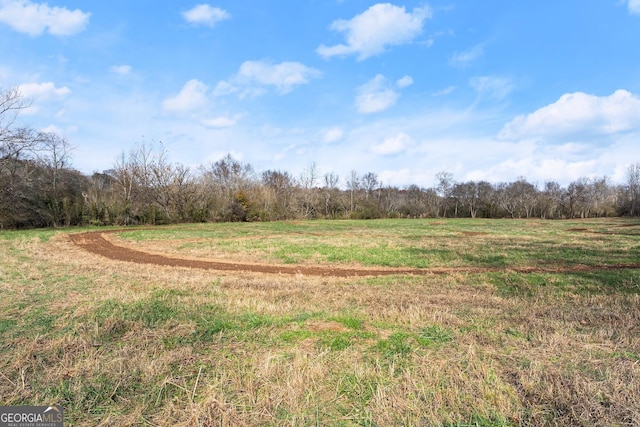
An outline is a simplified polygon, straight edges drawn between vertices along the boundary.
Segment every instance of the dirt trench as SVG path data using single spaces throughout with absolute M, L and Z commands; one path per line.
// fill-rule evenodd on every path
M 113 260 L 152 265 L 235 272 L 251 272 L 273 274 L 318 276 L 333 277 L 354 277 L 400 275 L 418 275 L 464 273 L 480 273 L 506 271 L 525 273 L 560 273 L 623 269 L 640 269 L 640 263 L 590 265 L 548 266 L 486 267 L 463 267 L 449 268 L 445 267 L 425 268 L 371 268 L 363 267 L 355 268 L 324 266 L 263 264 L 221 261 L 205 259 L 200 260 L 181 258 L 165 255 L 149 253 L 114 244 L 104 236 L 119 232 L 119 230 L 77 233 L 68 235 L 72 242 L 87 251 Z

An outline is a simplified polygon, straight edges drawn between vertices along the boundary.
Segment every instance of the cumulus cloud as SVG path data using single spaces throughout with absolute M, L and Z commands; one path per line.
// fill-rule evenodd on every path
M 183 18 L 189 23 L 193 25 L 203 25 L 211 27 L 214 27 L 217 23 L 231 18 L 231 15 L 225 10 L 205 4 L 200 4 L 182 13 Z
M 326 58 L 336 56 L 357 55 L 359 61 L 383 53 L 388 46 L 400 45 L 408 43 L 423 32 L 423 24 L 425 20 L 431 17 L 431 10 L 427 7 L 416 8 L 410 13 L 403 7 L 396 6 L 389 3 L 380 3 L 372 6 L 364 12 L 348 20 L 336 20 L 331 24 L 330 29 L 337 32 L 345 34 L 346 43 L 332 46 L 321 45 L 316 50 L 318 54 Z
M 227 81 L 222 81 L 218 83 L 214 91 L 214 95 L 219 96 L 238 93 L 240 97 L 255 96 L 265 93 L 270 87 L 275 89 L 277 93 L 282 94 L 289 93 L 299 86 L 309 83 L 311 79 L 321 77 L 321 72 L 298 62 L 284 62 L 276 64 L 266 61 L 246 61 L 240 67 L 239 71 Z
M 397 154 L 405 151 L 410 147 L 415 145 L 415 143 L 411 137 L 405 133 L 401 131 L 398 135 L 385 139 L 382 143 L 371 146 L 371 151 L 376 154 L 384 155 L 388 155 Z
M 640 131 L 640 98 L 625 90 L 619 90 L 610 95 L 601 97 L 580 92 L 562 95 L 559 100 L 532 113 L 519 116 L 505 125 L 499 134 L 500 138 L 507 139 L 569 137 L 576 138 L 585 138 L 592 135 L 599 135 L 614 134 L 631 131 Z
M 35 37 L 47 32 L 52 35 L 59 36 L 68 36 L 76 34 L 83 31 L 88 24 L 89 20 L 91 14 L 78 9 L 72 10 L 60 7 L 50 7 L 45 3 L 35 3 L 28 0 L 5 0 L 0 2 L 0 21 L 8 25 L 18 32 L 24 33 Z
M 19 85 L 19 91 L 25 98 L 32 99 L 49 99 L 55 97 L 63 97 L 71 93 L 71 90 L 66 86 L 59 88 L 52 82 L 47 82 L 43 83 L 30 83 Z
M 407 75 L 403 77 L 396 82 L 397 86 L 401 89 L 411 86 L 413 83 L 414 82 L 412 77 Z
M 409 76 L 405 76 L 395 82 L 395 87 L 385 76 L 378 74 L 371 80 L 356 89 L 357 94 L 355 102 L 357 111 L 364 114 L 382 112 L 395 105 L 400 96 L 396 88 L 403 89 L 413 84 L 413 79 Z
M 394 105 L 397 101 L 400 95 L 391 86 L 386 78 L 382 75 L 378 74 L 374 78 L 357 89 L 356 104 L 356 108 L 359 113 L 367 114 L 380 112 L 386 110 Z
M 21 114 L 32 115 L 39 112 L 41 106 L 49 101 L 59 100 L 65 97 L 71 93 L 71 90 L 65 86 L 57 88 L 53 82 L 46 82 L 44 83 L 28 83 L 19 85 L 18 90 L 25 99 L 32 101 L 32 104 L 27 108 L 21 110 Z
M 132 72 L 132 67 L 128 65 L 118 65 L 110 67 L 110 71 L 115 74 L 122 75 L 128 75 Z
M 336 126 L 329 129 L 325 131 L 322 137 L 323 142 L 328 144 L 336 142 L 340 140 L 344 137 L 344 132 L 341 128 Z
M 628 9 L 630 14 L 636 14 L 640 15 L 640 0 L 629 0 L 628 3 Z
M 206 93 L 208 89 L 207 85 L 194 78 L 186 83 L 178 94 L 163 101 L 162 106 L 165 111 L 178 112 L 185 112 L 194 110 L 206 106 L 207 101 Z

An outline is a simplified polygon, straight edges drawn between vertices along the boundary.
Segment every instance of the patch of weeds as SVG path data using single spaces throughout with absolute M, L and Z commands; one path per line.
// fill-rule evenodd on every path
M 315 336 L 314 332 L 307 330 L 289 330 L 291 331 L 286 331 L 280 334 L 279 337 L 282 340 L 287 343 L 296 343 Z
M 45 400 L 59 402 L 65 409 L 65 418 L 78 422 L 82 420 L 89 421 L 92 425 L 97 420 L 93 417 L 111 414 L 120 414 L 124 408 L 114 404 L 118 402 L 131 402 L 145 394 L 147 398 L 146 406 L 154 402 L 150 397 L 154 390 L 146 385 L 139 370 L 135 369 L 127 373 L 127 378 L 116 375 L 100 374 L 89 377 L 75 377 L 67 378 L 57 384 L 49 383 L 36 386 Z M 174 397 L 169 395 L 168 399 Z
M 445 343 L 449 342 L 453 340 L 452 333 L 449 329 L 443 328 L 437 325 L 432 325 L 421 329 L 415 336 L 416 340 L 420 345 L 425 346 L 439 346 Z
M 341 324 L 346 327 L 353 330 L 359 330 L 363 329 L 364 325 L 364 321 L 355 317 L 351 316 L 338 316 L 329 318 L 329 320 L 334 321 Z
M 170 336 L 165 336 L 161 338 L 162 343 L 165 350 L 171 350 L 182 347 L 187 344 L 191 344 L 190 340 L 189 340 L 184 337 L 180 336 L 168 335 Z
M 155 293 L 148 299 L 141 300 L 127 304 L 112 300 L 105 300 L 95 311 L 97 320 L 101 323 L 105 321 L 109 318 L 114 318 L 134 322 L 141 322 L 146 328 L 155 328 L 165 323 L 169 320 L 181 317 L 182 311 L 172 299 L 166 297 L 171 293 L 163 291 Z
M 402 356 L 406 355 L 412 352 L 414 347 L 411 343 L 412 339 L 412 335 L 404 332 L 395 332 L 389 336 L 389 338 L 378 341 L 375 347 L 381 354 L 387 357 Z
M 286 323 L 292 322 L 290 323 L 296 323 L 301 324 L 311 319 L 323 317 L 323 312 L 313 312 L 315 313 L 307 312 L 303 312 L 289 318 L 285 318 Z
M 505 297 L 521 297 L 530 298 L 535 296 L 542 288 L 546 287 L 550 278 L 546 275 L 533 273 L 529 274 L 524 274 L 509 272 L 499 272 L 497 273 L 487 273 L 486 276 L 491 284 L 496 288 L 498 295 Z
M 51 238 L 59 232 L 59 231 L 52 229 L 34 229 L 32 230 L 13 230 L 3 231 L 0 235 L 0 239 L 5 240 L 13 241 L 18 240 L 28 240 L 36 238 L 41 242 L 44 243 L 48 242 Z
M 371 399 L 374 397 L 378 387 L 378 382 L 373 378 L 357 375 L 350 372 L 339 377 L 337 387 L 336 386 L 338 394 L 346 397 L 352 403 L 351 407 L 366 408 Z
M 270 317 L 253 313 L 249 313 L 238 316 L 238 320 L 241 328 L 246 330 L 250 329 L 254 329 L 264 327 L 268 327 L 274 325 L 274 320 Z
M 509 261 L 506 256 L 480 252 L 478 253 L 467 253 L 461 256 L 464 260 L 475 266 L 490 267 L 503 267 L 508 265 Z
M 324 349 L 328 349 L 332 351 L 341 351 L 346 349 L 350 347 L 353 343 L 351 334 L 345 333 L 338 333 L 336 334 L 325 334 L 318 342 L 318 346 Z
M 612 357 L 617 359 L 620 358 L 625 358 L 630 360 L 639 361 L 640 361 L 640 353 L 628 351 L 624 351 L 620 352 L 615 352 L 611 354 Z
M 525 274 L 509 272 L 486 273 L 486 277 L 502 297 L 518 297 L 531 298 L 543 292 L 562 295 L 568 293 L 585 296 L 596 295 L 631 294 L 640 294 L 640 271 L 628 269 L 614 270 L 616 269 L 584 272 L 571 272 L 559 274 L 553 273 L 529 273 Z
M 181 311 L 170 302 L 163 299 L 152 298 L 148 301 L 141 301 L 134 304 L 130 307 L 130 315 L 132 320 L 137 321 L 141 321 L 146 327 L 153 328 L 163 324 L 169 320 L 178 317 Z
M 25 332 L 31 335 L 34 334 L 40 334 L 44 335 L 53 333 L 55 323 L 58 318 L 58 316 L 48 313 L 45 307 L 38 307 L 24 317 L 24 324 Z
M 503 332 L 508 335 L 516 338 L 529 340 L 530 338 L 518 330 L 513 328 L 508 328 Z
M 302 244 L 286 244 L 284 243 L 272 254 L 279 258 L 284 264 L 296 264 L 304 260 L 310 259 L 315 255 L 318 250 L 317 245 L 313 244 L 306 245 Z
M 631 294 L 640 294 L 640 271 L 636 270 L 604 270 L 600 271 L 571 273 L 566 287 L 581 295 L 620 294 L 618 293 Z
M 17 325 L 17 321 L 13 319 L 10 319 L 0 318 L 0 335 L 1 337 L 4 333 L 9 331 L 13 329 Z
M 207 341 L 211 340 L 214 336 L 221 334 L 221 333 L 241 329 L 230 318 L 223 313 L 211 313 L 202 316 L 196 320 L 196 330 L 193 334 L 193 339 L 200 341 L 206 340 Z
M 442 423 L 443 427 L 510 427 L 515 425 L 514 423 L 501 416 L 497 415 L 487 417 L 487 416 L 476 414 L 472 414 L 467 421 L 456 422 L 452 422 Z

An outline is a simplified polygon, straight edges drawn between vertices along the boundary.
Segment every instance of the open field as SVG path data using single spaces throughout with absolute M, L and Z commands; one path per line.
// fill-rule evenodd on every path
M 571 425 L 640 425 L 640 220 L 608 219 L 569 221 L 503 220 L 437 220 L 331 221 L 187 225 L 141 229 L 41 231 L 0 232 L 0 401 L 4 404 L 59 404 L 65 407 L 68 425 L 378 425 L 506 426 Z M 92 244 L 102 245 L 104 254 L 93 253 Z M 200 268 L 187 267 L 194 260 Z

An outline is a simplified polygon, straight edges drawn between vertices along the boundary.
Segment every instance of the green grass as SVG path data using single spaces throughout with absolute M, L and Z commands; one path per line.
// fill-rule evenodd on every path
M 172 241 L 181 242 L 173 250 L 177 252 L 188 251 L 202 256 L 220 254 L 239 256 L 249 253 L 261 255 L 265 261 L 291 264 L 316 262 L 373 266 L 423 268 L 436 267 L 473 267 L 500 268 L 530 266 L 564 266 L 633 263 L 640 259 L 640 245 L 638 241 L 640 225 L 630 220 L 531 221 L 517 220 L 479 220 L 457 219 L 448 221 L 422 220 L 323 221 L 204 225 L 163 227 L 122 232 L 122 237 L 140 242 L 156 242 L 161 246 Z

